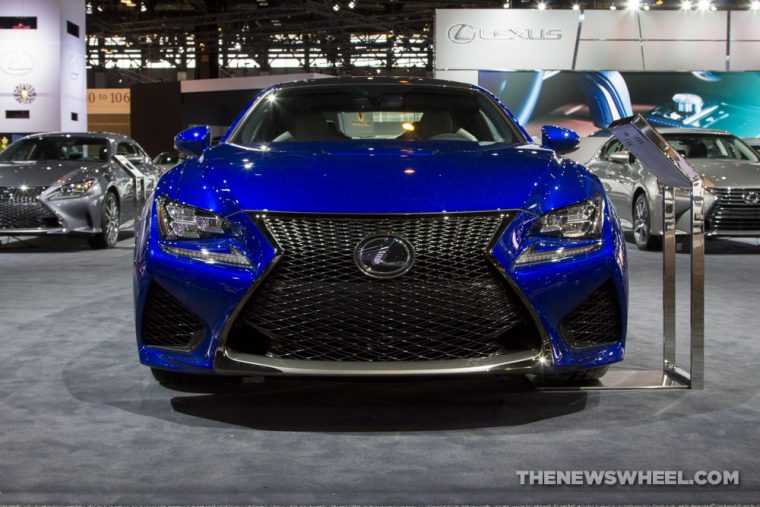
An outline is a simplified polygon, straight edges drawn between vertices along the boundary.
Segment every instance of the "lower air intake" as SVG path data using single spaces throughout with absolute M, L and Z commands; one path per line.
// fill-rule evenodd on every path
M 561 327 L 563 336 L 572 347 L 579 348 L 589 347 L 617 341 L 620 337 L 621 327 L 618 300 L 614 286 L 611 282 L 607 282 L 595 291 L 578 307 L 565 317 Z
M 162 347 L 181 348 L 186 348 L 201 338 L 206 330 L 202 321 L 168 292 L 160 286 L 154 283 L 150 288 L 143 312 L 142 327 L 142 341 L 147 345 Z

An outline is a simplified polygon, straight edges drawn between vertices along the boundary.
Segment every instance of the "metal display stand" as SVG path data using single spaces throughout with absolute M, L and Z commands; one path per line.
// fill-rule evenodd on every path
M 131 177 L 134 185 L 135 193 L 135 208 L 136 214 L 134 220 L 135 227 L 137 225 L 142 208 L 146 202 L 149 194 L 147 186 L 149 178 L 123 155 L 116 155 L 114 158 Z
M 658 369 L 640 370 L 613 368 L 601 379 L 590 385 L 538 387 L 545 390 L 575 390 L 672 388 L 702 389 L 704 385 L 704 185 L 702 177 L 691 164 L 670 145 L 641 115 L 615 121 L 609 128 L 613 135 L 650 170 L 655 174 L 663 186 L 662 192 L 663 208 L 663 288 L 662 292 L 663 328 L 662 367 Z M 688 189 L 690 194 L 690 254 L 691 276 L 690 299 L 690 362 L 688 370 L 680 367 L 676 359 L 676 188 Z

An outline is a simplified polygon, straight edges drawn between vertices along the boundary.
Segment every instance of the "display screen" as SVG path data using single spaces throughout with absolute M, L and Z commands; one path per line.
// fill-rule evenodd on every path
M 0 29 L 37 29 L 37 17 L 18 17 L 0 16 Z
M 760 96 L 756 91 L 760 85 L 760 72 L 719 73 L 715 72 L 628 72 L 606 71 L 590 72 L 552 71 L 519 72 L 497 71 L 479 71 L 479 84 L 493 92 L 505 103 L 532 135 L 540 135 L 540 126 L 553 124 L 573 129 L 586 137 L 603 131 L 612 121 L 638 113 L 643 114 L 649 122 L 658 127 L 680 127 L 714 129 L 727 131 L 739 137 L 760 137 Z

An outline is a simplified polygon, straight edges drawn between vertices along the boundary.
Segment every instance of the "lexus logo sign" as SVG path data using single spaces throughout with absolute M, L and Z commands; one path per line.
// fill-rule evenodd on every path
M 453 24 L 448 30 L 448 37 L 451 42 L 458 44 L 467 44 L 478 38 L 482 40 L 523 40 L 527 41 L 550 40 L 562 40 L 562 29 L 547 29 L 499 27 L 492 29 L 484 29 L 476 30 L 472 25 L 466 24 Z
M 474 28 L 470 25 L 466 24 L 457 24 L 450 27 L 448 31 L 448 36 L 451 41 L 458 44 L 466 44 L 473 41 L 476 36 Z

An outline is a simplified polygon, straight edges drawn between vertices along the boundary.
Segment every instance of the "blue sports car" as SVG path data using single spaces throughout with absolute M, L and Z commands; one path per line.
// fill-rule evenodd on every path
M 218 144 L 211 147 L 209 128 L 197 127 L 178 134 L 175 147 L 194 156 L 162 175 L 138 227 L 134 276 L 137 338 L 140 359 L 162 383 L 188 383 L 216 376 L 228 379 L 264 375 L 380 376 L 470 374 L 534 374 L 560 381 L 597 378 L 623 357 L 627 317 L 627 283 L 625 247 L 618 220 L 599 180 L 582 166 L 560 155 L 577 147 L 578 135 L 557 127 L 544 127 L 542 147 L 534 143 L 507 109 L 489 93 L 472 85 L 427 79 L 341 78 L 282 84 L 259 93 Z

